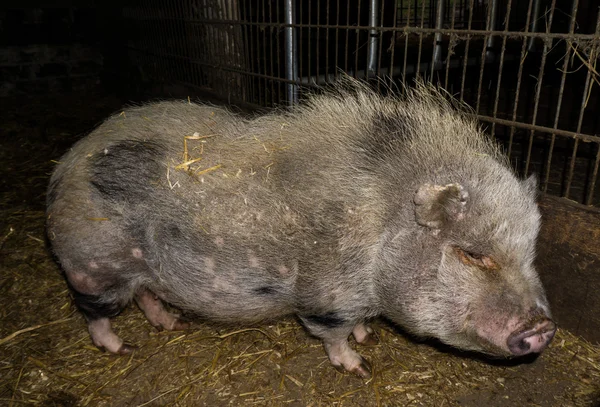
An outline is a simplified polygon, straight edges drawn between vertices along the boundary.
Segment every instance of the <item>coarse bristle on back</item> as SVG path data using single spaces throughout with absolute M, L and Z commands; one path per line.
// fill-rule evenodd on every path
M 383 96 L 373 91 L 367 83 L 345 76 L 333 86 L 321 94 L 310 95 L 307 101 L 292 110 L 288 117 L 306 122 L 309 117 L 315 127 L 318 126 L 326 132 L 347 137 L 346 141 L 357 140 L 378 146 L 378 152 L 386 151 L 388 156 L 401 153 L 405 155 L 407 151 L 418 161 L 431 165 L 447 164 L 451 166 L 461 162 L 472 162 L 472 156 L 489 156 L 508 167 L 508 161 L 495 141 L 483 132 L 480 125 L 473 117 L 469 106 L 455 99 L 444 90 L 417 79 L 413 87 L 406 86 L 397 91 L 389 90 L 388 95 Z M 340 127 L 348 129 L 345 133 L 339 131 Z

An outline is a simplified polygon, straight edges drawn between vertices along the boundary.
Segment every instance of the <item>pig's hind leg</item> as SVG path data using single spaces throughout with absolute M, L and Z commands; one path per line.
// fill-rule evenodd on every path
M 179 315 L 168 312 L 165 308 L 161 300 L 157 295 L 145 288 L 140 288 L 135 295 L 135 299 L 139 307 L 144 313 L 150 323 L 159 330 L 183 330 L 189 328 L 189 323 L 181 321 Z
M 90 275 L 79 272 L 71 272 L 67 271 L 67 277 L 74 299 L 75 304 L 85 317 L 88 324 L 88 328 L 92 341 L 99 349 L 106 350 L 112 353 L 119 354 L 130 354 L 136 347 L 125 343 L 112 329 L 110 319 L 118 315 L 129 301 L 131 297 L 123 289 L 123 285 L 119 284 L 115 284 L 108 287 L 100 286 Z

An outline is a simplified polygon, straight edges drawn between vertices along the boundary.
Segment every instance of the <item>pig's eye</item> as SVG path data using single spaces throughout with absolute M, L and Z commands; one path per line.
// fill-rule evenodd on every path
M 476 266 L 477 267 L 484 270 L 494 271 L 500 269 L 499 265 L 490 257 L 485 255 L 464 250 L 459 247 L 455 246 L 454 250 L 458 257 L 461 262 L 466 265 Z
M 484 256 L 480 254 L 474 253 L 475 252 L 464 251 L 465 254 L 469 257 L 474 260 L 481 260 Z

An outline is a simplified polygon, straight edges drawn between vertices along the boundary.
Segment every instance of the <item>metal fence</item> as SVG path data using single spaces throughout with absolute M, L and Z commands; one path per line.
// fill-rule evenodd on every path
M 600 158 L 600 76 L 597 67 L 600 48 L 600 11 L 596 0 L 395 0 L 277 0 L 139 0 L 124 2 L 122 6 L 122 37 L 128 40 L 114 46 L 125 46 L 130 65 L 135 66 L 138 74 L 150 80 L 189 85 L 226 98 L 232 103 L 244 103 L 264 107 L 297 102 L 307 88 L 333 81 L 343 72 L 365 79 L 381 78 L 375 83 L 385 92 L 387 83 L 402 81 L 409 83 L 418 75 L 433 81 L 473 107 L 475 115 L 504 146 L 517 170 L 524 175 L 539 174 L 541 190 L 589 205 L 600 205 L 600 188 L 596 188 Z

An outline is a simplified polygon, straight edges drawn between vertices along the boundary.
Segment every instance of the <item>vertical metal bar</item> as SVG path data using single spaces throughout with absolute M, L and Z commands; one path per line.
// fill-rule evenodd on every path
M 219 37 L 219 26 L 212 22 L 210 23 L 211 33 L 211 53 L 214 65 L 214 67 L 221 65 L 221 51 L 217 45 Z M 214 76 L 215 80 L 212 85 L 218 89 L 218 93 L 222 91 L 222 72 L 217 70 L 218 69 L 213 68 Z M 210 11 L 210 15 L 209 17 L 212 21 L 218 19 L 217 9 L 215 8 L 215 4 L 214 0 L 213 0 L 209 9 Z
M 512 117 L 512 121 L 516 121 L 520 91 L 523 70 L 523 66 L 527 55 L 526 51 L 527 43 L 527 39 L 525 36 L 522 41 L 522 46 L 519 63 L 519 67 L 517 75 L 517 81 L 515 93 L 515 100 L 514 104 Z M 515 130 L 516 130 L 515 126 L 511 126 L 510 130 L 508 150 L 507 153 L 509 160 L 512 150 L 513 141 Z M 527 16 L 526 21 L 525 32 L 528 32 L 531 15 L 532 7 L 532 0 L 530 0 L 529 3 Z
M 298 76 L 299 78 L 303 77 L 304 72 L 303 71 L 303 61 L 302 57 L 304 54 L 304 47 L 303 49 L 304 43 L 303 39 L 304 35 L 302 29 L 304 28 L 298 28 L 296 31 L 298 39 L 298 51 L 297 56 L 299 57 L 298 70 Z M 295 20 L 300 24 L 304 23 L 303 8 L 303 4 L 302 0 L 299 0 L 299 7 L 295 10 L 299 10 L 299 18 Z
M 453 51 L 455 44 L 454 39 L 458 37 L 454 34 L 451 34 L 448 49 L 448 53 L 446 63 L 445 75 L 444 88 L 448 88 L 449 73 L 450 67 L 451 56 L 453 55 L 454 51 Z M 453 29 L 455 28 L 456 5 L 457 1 L 453 1 L 452 13 L 451 18 L 451 24 L 450 28 Z
M 545 64 L 549 49 L 552 45 L 552 40 L 545 38 L 543 52 L 537 81 L 532 124 L 535 125 L 536 123 L 539 106 L 539 101 L 543 84 Z M 529 138 L 524 174 L 527 175 L 529 170 L 533 140 L 535 131 L 531 130 Z M 546 33 L 549 33 L 552 25 L 556 0 L 552 0 L 552 4 L 550 8 L 550 13 Z
M 277 71 L 277 77 L 280 78 L 283 76 L 282 67 L 283 65 L 281 59 L 281 41 L 280 36 L 276 30 L 274 36 L 276 39 Z M 277 95 L 278 93 L 277 102 L 279 104 L 281 104 L 283 100 L 282 95 L 282 89 L 284 86 L 281 82 L 277 82 Z M 276 22 L 279 23 L 281 22 L 280 17 L 281 16 L 280 11 L 280 2 L 276 2 Z
M 417 79 L 420 75 L 420 67 L 422 50 L 423 34 L 422 32 L 419 32 L 419 45 L 418 50 L 417 61 L 415 67 L 415 72 Z M 425 5 L 426 1 L 422 1 L 421 13 L 421 17 L 420 28 L 426 28 L 424 27 Z
M 485 44 L 482 48 L 482 52 L 480 62 L 480 67 L 478 87 L 476 102 L 476 107 L 475 109 L 476 113 L 480 113 L 480 105 L 482 93 L 483 77 L 486 62 L 487 54 L 487 50 Z M 491 26 L 491 17 L 493 8 L 493 4 L 488 4 L 486 22 L 486 27 L 488 30 Z M 486 44 L 490 37 L 491 36 L 487 36 Z
M 586 79 L 583 92 L 580 111 L 577 128 L 576 132 L 580 135 L 589 95 L 591 78 L 592 71 L 589 66 L 587 69 Z M 577 152 L 577 148 L 580 140 L 576 138 L 575 142 L 567 179 L 567 184 L 565 190 L 565 197 L 569 199 L 569 194 L 572 181 Z M 600 9 L 599 9 L 597 19 L 595 36 L 600 35 Z M 590 54 L 597 55 L 598 45 L 595 44 Z
M 499 96 L 501 88 L 504 60 L 506 48 L 507 39 L 508 35 L 504 35 L 502 39 L 502 46 L 499 65 L 498 78 L 494 103 L 493 112 L 493 117 L 496 118 L 497 117 L 497 113 L 499 101 Z M 511 10 L 512 4 L 512 0 L 508 0 L 507 7 L 506 16 L 504 24 L 504 32 L 507 33 L 508 32 Z M 492 135 L 495 135 L 495 123 L 492 123 L 491 132 Z
M 204 28 L 205 38 L 204 36 L 205 51 L 204 55 L 209 65 L 207 68 L 207 78 L 209 86 L 213 87 L 216 80 L 215 74 L 213 66 L 216 66 L 216 61 L 214 61 L 214 54 L 212 46 L 214 42 L 213 27 L 209 24 L 201 24 Z M 208 19 L 212 18 L 211 11 L 211 7 L 207 4 L 207 0 L 203 0 L 203 5 L 199 8 L 199 12 L 201 10 L 202 17 L 200 18 Z
M 270 13 L 269 16 L 269 26 L 265 26 L 262 30 L 262 42 L 264 62 L 264 73 L 266 77 L 268 75 L 273 76 L 271 67 L 272 61 L 271 53 L 272 47 L 269 43 L 270 37 L 268 36 L 269 32 L 270 22 Z M 264 87 L 265 95 L 265 105 L 271 105 L 273 102 L 273 79 L 268 79 L 268 84 L 266 79 L 265 82 L 265 89 Z M 262 22 L 267 24 L 267 6 L 264 0 L 263 0 L 262 7 Z M 269 84 L 269 82 L 271 90 L 269 94 Z M 229 3 L 230 3 L 230 0 L 225 0 Z M 268 2 L 270 7 L 270 2 Z M 269 52 L 269 55 L 266 53 Z
M 350 30 L 346 29 L 345 32 L 346 36 L 345 37 L 345 46 L 344 51 L 345 49 L 344 66 L 344 71 L 348 73 L 349 52 L 349 42 Z M 346 7 L 346 25 L 350 25 L 350 7 Z M 339 6 L 339 1 L 338 4 Z
M 600 161 L 600 143 L 596 143 L 597 151 L 593 170 L 588 188 L 587 195 L 585 198 L 585 205 L 592 205 L 596 181 L 597 179 Z M 596 27 L 595 37 L 598 38 L 600 34 L 600 8 L 598 8 L 597 22 Z M 590 55 L 598 55 L 599 47 L 597 41 L 592 51 L 590 51 Z M 592 68 L 588 67 L 588 75 L 592 74 L 591 73 L 591 69 Z
M 341 65 L 339 61 L 340 45 L 340 31 L 339 27 L 340 23 L 340 14 L 342 14 L 340 10 L 340 0 L 336 0 L 336 4 L 335 23 L 335 56 L 333 62 L 334 66 L 333 67 L 335 72 L 333 74 L 335 79 L 337 79 L 339 74 L 338 73 L 339 69 L 337 67 Z M 329 24 L 329 21 L 326 23 Z
M 493 31 L 495 30 L 496 26 L 497 14 L 498 4 L 498 0 L 492 0 L 491 5 L 491 14 L 489 23 L 487 29 Z M 489 35 L 486 46 L 486 62 L 490 62 L 494 60 L 494 49 L 493 51 L 494 43 L 494 35 Z M 508 26 L 508 20 L 505 25 Z
M 273 15 L 273 11 L 272 2 L 268 0 L 269 8 L 269 31 L 268 29 L 269 34 L 268 36 L 269 42 L 269 50 L 270 70 L 270 74 L 272 78 L 278 77 L 274 71 L 274 64 L 273 51 L 275 47 L 274 40 Z M 275 86 L 275 80 L 271 78 L 271 104 L 275 104 L 280 102 L 279 98 L 276 98 Z
M 249 26 L 251 34 L 249 40 L 252 66 L 252 73 L 260 73 L 260 62 L 259 39 L 258 41 L 259 31 L 258 26 L 252 24 Z M 253 98 L 252 102 L 261 105 L 261 98 L 262 88 L 260 82 L 261 78 L 255 75 L 252 79 Z M 251 8 L 251 23 L 255 23 L 258 22 L 258 13 L 255 7 Z
M 378 28 L 378 45 L 377 56 L 378 54 L 377 63 L 376 74 L 378 77 L 381 70 L 381 65 L 383 50 L 382 51 L 383 39 L 383 32 Z M 385 10 L 385 1 L 382 1 L 380 7 L 379 14 L 381 18 L 380 26 L 383 27 L 384 21 L 383 23 L 383 18 Z M 380 92 L 381 81 L 377 81 L 377 88 Z M 392 72 L 390 70 L 389 74 L 390 78 L 392 76 Z
M 244 64 L 242 50 L 240 46 L 240 35 L 241 31 L 239 2 L 235 1 L 230 4 L 229 11 L 230 19 L 236 22 L 229 27 L 229 39 L 231 43 L 232 56 L 235 66 L 240 70 L 244 68 Z M 232 82 L 235 87 L 235 96 L 237 100 L 244 100 L 246 93 L 245 87 L 243 81 L 243 77 L 241 73 L 232 73 Z
M 223 29 L 226 37 L 226 40 L 228 53 L 227 57 L 229 65 L 237 69 L 239 68 L 239 60 L 235 44 L 235 24 L 224 25 Z M 236 100 L 239 99 L 240 93 L 239 74 L 232 72 L 227 73 L 228 79 L 228 83 L 229 95 L 233 95 Z M 235 16 L 233 6 L 238 2 L 236 1 L 222 1 L 225 12 L 224 19 L 230 21 L 235 21 Z
M 392 36 L 390 46 L 391 53 L 390 58 L 389 75 L 389 79 L 391 83 L 393 80 L 394 64 L 395 50 L 395 46 L 397 35 L 397 30 L 392 30 Z M 398 0 L 395 0 L 394 3 L 393 26 L 394 29 L 397 27 L 397 16 L 398 4 Z
M 538 24 L 540 8 L 540 0 L 534 0 L 534 12 L 533 19 L 531 23 L 531 32 L 534 33 L 538 31 Z M 536 37 L 530 37 L 529 41 L 528 50 L 529 52 L 533 52 L 535 49 L 535 41 Z
M 297 61 L 295 53 L 295 38 L 294 27 L 289 26 L 285 28 L 285 48 L 286 70 L 286 79 L 292 81 L 297 81 Z M 286 0 L 284 12 L 285 14 L 285 23 L 290 25 L 294 24 L 295 4 L 295 0 Z M 298 102 L 297 85 L 293 83 L 288 83 L 287 88 L 287 100 L 289 105 L 292 106 Z
M 261 32 L 265 33 L 261 26 L 256 26 L 256 37 L 255 35 L 256 42 L 255 44 L 257 56 L 257 73 L 262 74 L 266 74 L 266 65 L 265 44 L 261 40 Z M 257 77 L 258 87 L 259 105 L 266 106 L 266 99 L 267 87 L 266 78 L 262 77 Z M 262 7 L 257 3 L 256 18 L 256 23 L 262 23 L 261 18 L 260 10 L 263 9 L 264 11 L 264 0 L 263 1 Z
M 597 149 L 597 153 L 595 159 L 594 167 L 589 185 L 585 202 L 586 205 L 590 206 L 593 204 L 593 200 L 596 181 L 597 179 L 600 161 L 600 144 L 596 144 Z
M 202 13 L 198 9 L 200 1 L 197 2 L 195 7 L 193 6 L 191 7 L 194 24 L 194 34 L 197 40 L 196 45 L 196 57 L 198 61 L 203 61 L 206 57 L 206 38 L 204 24 L 201 24 L 197 21 L 202 17 Z M 203 81 L 202 86 L 208 86 L 208 72 L 207 68 L 198 64 L 199 69 L 198 69 Z
M 366 74 L 367 78 L 371 75 L 376 75 L 376 68 L 377 54 L 379 39 L 379 34 L 378 30 L 374 28 L 378 25 L 379 1 L 377 0 L 371 0 L 370 3 L 369 26 L 372 27 L 369 31 L 368 53 L 367 64 L 367 70 Z
M 334 75 L 336 80 L 337 79 L 339 74 L 338 73 L 339 69 L 336 68 L 341 65 L 339 62 L 339 24 L 341 11 L 340 10 L 340 0 L 337 0 L 336 5 L 336 17 L 335 40 L 335 70 Z
M 248 101 L 248 79 L 247 50 L 244 46 L 244 33 L 243 10 L 243 2 L 238 2 L 235 8 L 235 13 L 237 25 L 237 28 L 235 32 L 237 37 L 236 44 L 239 50 L 239 62 L 241 70 L 238 76 L 238 81 L 240 85 L 240 100 L 245 102 Z
M 569 198 L 570 189 L 573 178 L 574 173 L 574 169 L 577 153 L 579 142 L 579 138 L 576 137 L 569 167 L 565 189 L 564 197 Z M 586 102 L 588 95 L 589 88 L 591 75 L 591 71 L 588 69 L 585 82 L 581 105 L 577 128 L 576 132 L 579 134 L 581 131 L 582 124 L 585 111 Z
M 357 78 L 359 68 L 358 67 L 359 54 L 360 44 L 360 30 L 356 28 L 356 44 L 355 51 L 354 72 L 354 77 Z M 358 7 L 357 9 L 358 13 L 358 17 L 357 26 L 360 26 L 361 24 L 360 18 L 361 0 L 358 0 Z
M 265 50 L 262 38 L 264 31 L 260 26 L 256 27 L 255 43 L 257 58 L 256 65 L 257 63 L 257 69 L 256 73 L 264 75 L 266 66 L 264 62 L 266 59 L 264 55 Z M 266 106 L 266 97 L 267 89 L 265 77 L 257 77 L 258 89 L 259 105 Z M 261 4 L 260 0 L 256 0 L 256 22 L 262 24 L 261 13 L 264 9 L 264 2 Z
M 434 41 L 433 62 L 431 68 L 431 78 L 433 79 L 434 70 L 440 69 L 442 65 L 442 43 L 443 35 L 441 31 L 437 31 L 434 37 Z M 445 0 L 437 0 L 436 25 L 436 30 L 441 30 L 443 26 L 444 15 L 445 9 Z
M 308 33 L 307 48 L 307 74 L 309 81 L 312 74 L 312 57 L 313 53 L 312 30 L 312 26 L 307 28 Z M 312 0 L 308 0 L 308 11 L 307 16 L 308 24 L 311 25 L 312 23 Z
M 461 82 L 460 96 L 460 100 L 464 102 L 464 92 L 466 77 L 467 67 L 469 55 L 469 49 L 470 45 L 471 35 L 468 35 L 465 46 L 465 53 L 463 61 L 463 66 Z M 473 12 L 474 0 L 470 0 L 469 5 L 469 15 L 467 27 L 470 31 L 472 26 Z
M 316 33 L 316 47 L 315 51 L 316 66 L 315 75 L 316 81 L 318 81 L 320 70 L 320 57 L 319 59 L 320 51 L 320 32 L 321 28 L 320 19 L 320 7 L 321 1 L 317 0 L 317 7 L 316 26 L 317 24 Z M 326 79 L 326 74 L 325 77 Z
M 326 24 L 325 32 L 326 36 L 326 40 L 325 63 L 325 80 L 327 83 L 329 76 L 330 72 L 329 61 L 329 51 L 330 35 L 329 37 L 330 31 L 329 25 L 330 11 L 330 0 L 327 0 L 326 5 L 326 21 L 325 26 Z
M 253 27 L 254 29 L 254 42 L 252 46 L 256 51 L 256 69 L 254 72 L 259 74 L 262 73 L 261 65 L 260 50 L 261 49 L 260 42 L 260 27 L 257 25 Z M 259 106 L 264 106 L 263 98 L 265 89 L 264 82 L 264 78 L 257 76 L 255 80 L 257 84 L 256 91 Z M 256 0 L 256 18 L 255 22 L 260 23 L 260 7 L 259 0 Z
M 404 53 L 402 81 L 405 86 L 406 77 L 407 63 L 408 46 L 409 40 L 409 35 L 407 31 L 405 31 L 404 34 L 405 38 L 405 42 Z M 410 18 L 411 4 L 409 1 L 408 6 L 408 10 L 406 23 L 406 27 L 408 27 L 410 23 Z
M 249 40 L 250 36 L 249 34 L 250 30 L 248 22 L 249 23 L 248 10 L 245 4 L 240 9 L 244 11 L 240 13 L 241 30 L 243 34 L 243 41 L 245 61 L 245 68 L 249 71 L 247 72 L 252 72 L 252 61 L 250 57 L 251 53 L 251 49 Z M 244 101 L 250 103 L 253 101 L 252 96 L 253 78 L 249 75 L 244 75 L 244 81 L 246 84 L 244 93 L 245 97 Z
M 268 35 L 269 31 L 269 26 L 263 26 L 261 32 L 262 30 L 262 37 L 261 46 L 263 49 L 263 72 L 265 76 L 269 76 L 269 63 L 271 59 L 268 53 L 270 50 Z M 269 106 L 273 101 L 273 96 L 272 89 L 269 93 L 269 87 L 273 85 L 273 79 L 265 79 L 264 82 L 264 100 L 265 106 Z M 262 7 L 261 6 L 262 14 L 262 23 L 267 23 L 267 7 L 266 0 L 263 0 Z M 231 0 L 224 0 L 230 3 L 231 3 Z
M 553 128 L 558 129 L 558 123 L 561 110 L 565 85 L 568 70 L 567 70 L 570 59 L 571 47 L 571 42 L 566 40 L 566 48 L 563 60 L 561 82 L 559 87 L 558 102 L 555 115 Z M 551 138 L 548 156 L 546 164 L 545 173 L 543 184 L 543 191 L 547 193 L 551 164 L 556 136 L 556 134 L 551 134 Z M 578 0 L 574 0 L 572 6 L 569 33 L 573 34 L 576 22 L 576 16 L 578 8 Z

